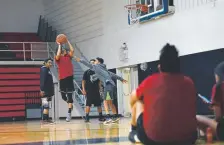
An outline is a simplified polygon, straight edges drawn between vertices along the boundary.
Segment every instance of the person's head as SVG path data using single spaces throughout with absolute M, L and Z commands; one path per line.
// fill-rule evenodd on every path
M 160 52 L 159 65 L 158 67 L 160 72 L 173 73 L 179 73 L 180 71 L 180 61 L 178 51 L 174 45 L 171 45 L 167 43 L 162 49 Z
M 48 67 L 46 68 L 51 68 L 52 66 L 52 59 L 48 58 L 49 59 L 44 60 L 44 66 Z
M 223 82 L 224 80 L 224 62 L 221 62 L 221 63 L 217 65 L 218 66 L 214 69 L 215 79 L 217 84 L 219 84 Z
M 61 53 L 62 56 L 65 56 L 67 54 L 67 50 L 64 48 L 62 48 Z
M 94 63 L 97 64 L 103 64 L 104 62 L 105 61 L 101 58 L 98 57 L 96 58 Z
M 91 59 L 90 62 L 92 64 L 96 63 L 95 62 L 95 59 Z

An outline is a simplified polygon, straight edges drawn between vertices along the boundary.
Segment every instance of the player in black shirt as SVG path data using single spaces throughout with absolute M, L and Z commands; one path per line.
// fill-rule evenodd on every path
M 41 97 L 43 110 L 43 115 L 42 119 L 43 123 L 53 123 L 49 118 L 49 103 L 52 99 L 52 97 L 54 94 L 54 89 L 53 78 L 50 69 L 52 66 L 52 61 L 51 59 L 47 59 L 44 61 L 44 65 L 41 67 L 40 72 L 40 94 L 42 98 Z
M 95 73 L 93 70 L 89 69 L 88 70 L 84 72 L 82 83 L 82 92 L 86 97 L 86 122 L 89 122 L 89 116 L 90 108 L 92 105 L 92 104 L 97 107 L 99 115 L 99 121 L 103 121 L 105 120 L 102 115 L 101 100 L 100 91 L 101 87 L 101 83 L 99 79 L 98 79 L 95 81 L 94 82 L 92 78 L 91 80 L 92 75 L 96 74 Z M 93 64 L 95 60 L 93 59 L 89 62 Z

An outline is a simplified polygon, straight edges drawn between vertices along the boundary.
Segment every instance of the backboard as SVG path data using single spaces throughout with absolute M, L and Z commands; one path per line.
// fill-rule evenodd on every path
M 128 3 L 125 7 L 128 12 L 128 21 L 129 25 L 134 24 L 139 22 L 139 23 L 153 19 L 163 16 L 170 13 L 174 13 L 175 10 L 174 9 L 173 0 L 127 0 L 128 2 Z M 146 7 L 146 11 L 145 9 Z

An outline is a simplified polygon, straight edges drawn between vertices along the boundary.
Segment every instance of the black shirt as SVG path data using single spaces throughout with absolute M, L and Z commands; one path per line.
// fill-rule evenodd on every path
M 95 73 L 95 72 L 89 69 L 90 70 L 85 71 L 83 77 L 84 82 L 85 80 L 85 90 L 89 92 L 92 91 L 90 92 L 95 91 L 99 91 L 99 79 L 97 79 L 97 80 L 92 82 L 90 78 L 92 74 L 93 76 Z

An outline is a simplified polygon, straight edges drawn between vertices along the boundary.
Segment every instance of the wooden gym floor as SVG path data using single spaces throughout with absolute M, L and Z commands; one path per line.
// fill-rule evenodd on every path
M 70 145 L 82 144 L 84 145 L 89 144 L 116 145 L 132 145 L 128 140 L 127 136 L 129 132 L 130 128 L 129 123 L 130 125 L 130 119 L 122 118 L 118 124 L 104 125 L 99 123 L 97 119 L 91 119 L 91 123 L 87 124 L 82 120 L 73 120 L 68 123 L 62 120 L 53 125 L 41 125 L 39 121 L 34 121 L 10 123 L 0 123 L 0 143 L 5 145 L 9 144 L 30 145 Z M 197 144 L 202 145 L 207 144 L 203 141 L 199 140 Z M 214 145 L 220 145 L 224 143 L 214 143 Z

